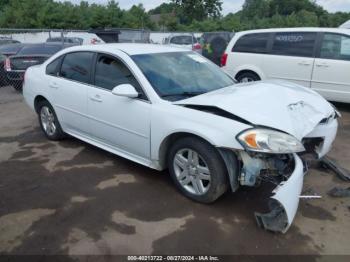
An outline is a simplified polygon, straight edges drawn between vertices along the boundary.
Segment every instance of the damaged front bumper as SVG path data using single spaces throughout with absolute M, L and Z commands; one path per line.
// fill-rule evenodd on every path
M 302 161 L 298 155 L 294 154 L 293 157 L 294 157 L 295 165 L 294 170 L 287 181 L 282 182 L 272 193 L 274 194 L 271 198 L 269 205 L 271 212 L 266 214 L 256 213 L 255 214 L 256 219 L 259 226 L 267 230 L 284 233 L 288 230 L 292 223 L 296 214 L 298 208 L 299 202 L 299 198 L 302 191 L 303 185 L 303 180 L 305 172 L 304 166 Z

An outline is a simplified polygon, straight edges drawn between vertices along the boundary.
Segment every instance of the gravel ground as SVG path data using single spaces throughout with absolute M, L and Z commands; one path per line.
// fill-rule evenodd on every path
M 349 243 L 350 229 L 350 198 L 332 198 L 326 193 L 335 186 L 349 187 L 349 183 L 342 182 L 334 174 L 321 169 L 311 169 L 305 180 L 304 191 L 311 192 L 321 195 L 323 199 L 311 200 L 301 200 L 297 216 L 290 230 L 285 234 L 275 234 L 258 229 L 254 217 L 254 211 L 266 211 L 266 200 L 272 190 L 266 185 L 258 189 L 243 189 L 234 194 L 227 194 L 212 205 L 203 205 L 192 202 L 178 193 L 172 184 L 167 172 L 157 172 L 101 150 L 72 138 L 59 142 L 49 142 L 40 131 L 36 115 L 26 106 L 21 95 L 9 88 L 0 88 L 0 254 L 67 254 L 71 255 L 108 254 L 183 254 L 239 255 L 284 254 L 311 255 L 308 260 L 317 260 L 320 255 L 350 255 Z M 337 105 L 343 114 L 337 139 L 330 154 L 345 168 L 350 169 L 350 106 Z

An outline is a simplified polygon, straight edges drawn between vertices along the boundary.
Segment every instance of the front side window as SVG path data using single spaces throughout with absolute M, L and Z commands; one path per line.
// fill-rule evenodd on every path
M 208 60 L 194 52 L 172 52 L 168 53 L 159 53 L 151 54 L 133 55 L 132 58 L 141 70 L 160 97 L 171 101 L 175 101 L 202 94 L 219 89 L 233 85 L 235 82 L 218 67 Z
M 232 52 L 256 53 L 265 53 L 267 52 L 267 48 L 269 37 L 269 33 L 259 33 L 257 34 L 251 34 L 245 35 L 240 38 L 235 45 L 232 50 Z
M 90 83 L 91 69 L 94 54 L 91 52 L 76 52 L 74 53 L 70 53 L 65 56 L 62 65 L 60 75 L 65 78 L 71 80 L 77 81 L 83 83 Z
M 279 55 L 293 56 L 306 57 L 313 57 L 315 44 L 317 36 L 317 32 L 284 32 L 282 33 L 276 33 L 274 37 L 274 41 L 272 49 L 272 54 Z
M 338 34 L 335 34 L 325 33 L 321 48 L 320 57 L 321 58 L 329 59 L 344 60 L 350 61 L 350 37 Z
M 102 88 L 110 90 L 114 89 L 117 86 L 123 84 L 130 84 L 134 86 L 138 85 L 135 78 L 127 67 L 120 61 L 110 56 L 106 55 L 99 55 L 97 61 L 95 72 L 95 85 Z

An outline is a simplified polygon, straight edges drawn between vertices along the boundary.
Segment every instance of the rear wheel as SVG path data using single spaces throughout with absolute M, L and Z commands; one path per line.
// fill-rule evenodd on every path
M 244 72 L 240 74 L 238 74 L 238 76 L 236 78 L 237 81 L 241 83 L 244 83 L 257 81 L 261 80 L 259 76 L 256 74 L 252 72 Z
M 168 158 L 168 163 L 170 174 L 177 188 L 187 197 L 198 202 L 205 203 L 211 203 L 218 199 L 223 194 L 227 191 L 228 186 L 227 175 L 227 171 L 224 163 L 219 153 L 213 146 L 206 142 L 194 137 L 187 137 L 179 140 L 171 147 Z
M 65 135 L 58 121 L 57 117 L 53 108 L 49 102 L 47 101 L 43 101 L 39 103 L 38 108 L 38 115 L 41 128 L 44 133 L 48 139 L 56 141 L 62 139 L 66 136 Z

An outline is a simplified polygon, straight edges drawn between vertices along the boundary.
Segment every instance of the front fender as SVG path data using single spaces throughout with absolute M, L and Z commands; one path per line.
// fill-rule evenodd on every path
M 236 139 L 236 135 L 243 130 L 250 128 L 250 126 L 236 121 L 209 113 L 187 108 L 177 105 L 171 105 L 167 106 L 160 106 L 152 111 L 151 138 L 151 155 L 152 161 L 159 161 L 164 150 L 160 150 L 169 137 L 175 134 L 185 133 L 197 136 L 205 140 L 215 147 L 243 150 L 242 146 Z

